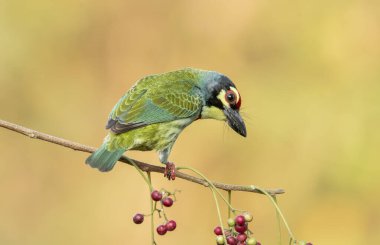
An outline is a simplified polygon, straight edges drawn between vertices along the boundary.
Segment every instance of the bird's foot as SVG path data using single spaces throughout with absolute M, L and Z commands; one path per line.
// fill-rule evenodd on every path
M 170 180 L 175 180 L 176 175 L 176 171 L 175 164 L 170 162 L 169 161 L 166 165 L 164 173 L 164 177 L 167 177 L 169 181 Z

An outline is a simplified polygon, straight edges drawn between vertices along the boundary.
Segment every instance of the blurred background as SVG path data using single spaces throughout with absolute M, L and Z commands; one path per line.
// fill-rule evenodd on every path
M 219 71 L 229 76 L 237 85 L 243 98 L 242 110 L 247 122 L 248 138 L 241 138 L 221 122 L 209 120 L 194 123 L 180 135 L 170 159 L 180 165 L 196 167 L 212 180 L 228 183 L 257 185 L 268 188 L 282 187 L 287 193 L 279 197 L 279 203 L 297 238 L 319 245 L 380 244 L 380 156 L 380 95 L 380 1 L 265 1 L 259 0 L 151 1 L 91 0 L 73 1 L 0 1 L 0 118 L 44 132 L 92 146 L 99 146 L 106 133 L 104 127 L 109 113 L 115 103 L 134 82 L 145 75 L 190 67 Z M 87 167 L 83 162 L 88 155 L 41 141 L 37 141 L 0 128 L 0 244 L 150 244 L 149 221 L 137 226 L 132 223 L 132 216 L 138 212 L 149 213 L 149 190 L 133 167 L 118 163 L 114 171 L 104 174 Z M 210 190 L 182 180 L 169 182 L 159 174 L 152 174 L 155 188 L 179 189 L 178 202 L 168 210 L 168 217 L 177 221 L 177 230 L 157 239 L 158 244 L 214 244 L 213 228 L 219 223 Z M 255 237 L 265 245 L 277 244 L 278 234 L 275 212 L 267 198 L 257 194 L 237 193 L 233 195 L 233 206 L 253 212 Z M 159 164 L 156 152 L 129 152 L 128 156 L 147 162 Z

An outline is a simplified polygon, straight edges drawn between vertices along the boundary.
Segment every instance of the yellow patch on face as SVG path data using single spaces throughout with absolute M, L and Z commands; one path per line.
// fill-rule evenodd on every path
M 223 105 L 229 108 L 230 106 L 228 102 L 227 102 L 225 98 L 226 92 L 223 88 L 218 95 L 217 98 L 221 101 Z
M 221 109 L 218 108 L 213 106 L 211 107 L 204 106 L 202 110 L 201 118 L 204 119 L 214 119 L 224 121 L 226 120 L 226 117 L 224 113 Z
M 227 93 L 223 88 L 218 95 L 217 97 L 222 103 L 225 107 L 229 108 L 231 107 L 230 103 L 226 100 L 226 93 Z M 240 96 L 236 88 L 232 87 L 230 87 L 230 91 L 228 92 L 232 92 L 231 91 L 235 94 L 236 98 L 236 101 L 239 101 L 240 100 Z

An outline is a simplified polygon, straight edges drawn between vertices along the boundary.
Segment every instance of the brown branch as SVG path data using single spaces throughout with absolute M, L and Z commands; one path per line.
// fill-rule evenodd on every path
M 0 127 L 2 127 L 10 130 L 27 136 L 31 138 L 45 141 L 69 148 L 79 151 L 92 153 L 97 149 L 95 148 L 60 138 L 34 130 L 15 124 L 2 120 L 0 120 Z M 250 185 L 245 186 L 241 185 L 233 185 L 215 182 L 212 182 L 215 186 L 217 188 L 228 191 L 237 191 L 252 192 L 256 193 L 263 194 L 262 192 L 257 189 L 255 189 Z M 149 164 L 136 160 L 132 159 L 138 166 L 142 171 L 149 172 L 154 172 L 163 173 L 165 168 L 154 165 Z M 210 185 L 203 179 L 199 178 L 177 171 L 175 177 L 180 178 L 208 187 Z M 282 189 L 267 189 L 265 191 L 272 195 L 281 194 L 286 192 Z M 123 156 L 119 160 L 119 161 L 132 165 L 129 161 L 129 159 Z

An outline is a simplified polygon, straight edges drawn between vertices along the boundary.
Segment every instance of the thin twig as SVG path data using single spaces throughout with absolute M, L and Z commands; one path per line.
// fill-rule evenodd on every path
M 15 124 L 2 120 L 0 120 L 0 127 L 2 127 L 18 133 L 22 134 L 31 138 L 45 141 L 69 148 L 78 151 L 86 152 L 90 153 L 94 152 L 96 148 L 74 142 L 44 133 L 31 129 Z M 260 189 L 252 188 L 252 185 L 233 185 L 215 182 L 212 182 L 215 187 L 227 191 L 236 191 L 251 192 L 255 193 L 264 194 Z M 148 164 L 137 160 L 132 159 L 140 169 L 145 172 L 151 172 L 164 173 L 164 167 L 160 167 L 155 165 Z M 208 187 L 210 187 L 206 180 L 176 171 L 176 177 Z M 273 195 L 282 194 L 286 192 L 282 189 L 264 189 L 268 194 Z M 127 157 L 122 156 L 119 161 L 126 163 L 130 165 L 133 165 Z

